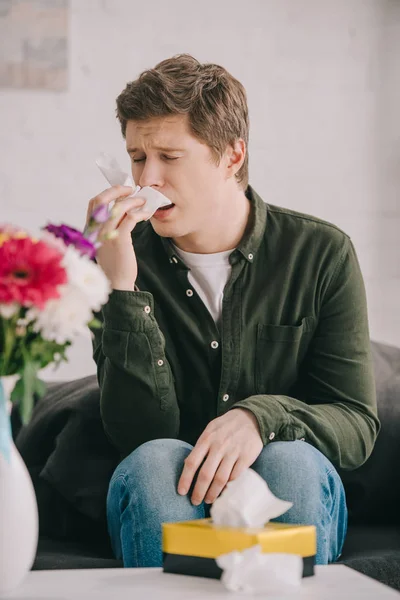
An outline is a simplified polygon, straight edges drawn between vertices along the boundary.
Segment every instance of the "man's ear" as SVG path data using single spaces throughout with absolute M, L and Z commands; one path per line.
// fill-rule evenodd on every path
M 233 143 L 228 145 L 226 152 L 226 160 L 227 178 L 234 177 L 240 169 L 244 162 L 247 150 L 245 141 L 242 139 L 238 139 Z

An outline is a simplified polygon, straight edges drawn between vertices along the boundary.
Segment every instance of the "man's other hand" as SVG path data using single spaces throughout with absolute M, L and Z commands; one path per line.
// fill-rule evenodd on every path
M 252 465 L 262 451 L 263 446 L 257 421 L 254 415 L 250 411 L 239 408 L 232 410 L 210 422 L 198 440 L 195 446 L 185 461 L 184 468 L 178 484 L 178 493 L 184 496 L 188 493 L 197 472 L 197 478 L 191 499 L 194 505 L 199 505 L 203 500 L 210 505 L 218 497 L 228 482 L 237 478 L 244 470 Z

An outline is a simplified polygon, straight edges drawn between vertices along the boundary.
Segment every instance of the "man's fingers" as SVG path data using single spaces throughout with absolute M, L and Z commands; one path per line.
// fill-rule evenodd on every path
M 232 481 L 236 479 L 250 466 L 246 461 L 239 459 L 235 464 L 231 472 L 229 479 L 229 481 Z
M 103 226 L 101 230 L 101 235 L 105 235 L 118 228 L 122 222 L 126 218 L 127 212 L 130 219 L 130 223 L 131 231 L 136 223 L 143 219 L 143 212 L 137 213 L 129 212 L 142 207 L 145 203 L 144 199 L 137 197 L 133 198 L 119 199 L 115 204 L 113 210 L 113 215 Z
M 194 505 L 199 505 L 203 500 L 209 488 L 215 477 L 220 465 L 222 456 L 218 453 L 210 453 L 201 468 L 197 476 L 196 482 L 191 499 Z M 222 484 L 225 485 L 226 481 Z
M 225 487 L 228 481 L 230 480 L 232 471 L 235 465 L 235 459 L 228 456 L 225 456 L 215 473 L 214 477 L 205 497 L 205 502 L 208 504 L 212 504 L 220 494 Z
M 94 211 L 97 207 L 103 205 L 107 205 L 114 201 L 118 200 L 120 198 L 125 198 L 133 193 L 133 187 L 117 185 L 108 188 L 90 200 L 88 206 L 86 218 L 86 227 L 88 223 L 90 218 L 90 217 Z
M 150 219 L 150 212 L 141 211 L 134 214 L 130 214 L 129 212 L 125 213 L 122 219 L 118 225 L 118 230 L 122 235 L 125 233 L 130 233 L 139 222 Z
M 178 493 L 181 495 L 186 495 L 191 487 L 193 479 L 197 471 L 204 459 L 209 449 L 207 444 L 203 443 L 199 440 L 194 448 L 186 459 L 185 458 L 184 467 L 178 485 Z

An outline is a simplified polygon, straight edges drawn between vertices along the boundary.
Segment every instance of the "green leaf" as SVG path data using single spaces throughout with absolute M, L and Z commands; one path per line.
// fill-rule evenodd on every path
M 18 405 L 20 410 L 20 414 L 24 425 L 28 423 L 31 417 L 34 404 L 34 398 L 36 394 L 40 399 L 45 393 L 47 388 L 46 383 L 37 377 L 37 367 L 38 366 L 31 362 L 26 364 L 21 378 L 17 382 L 11 395 L 11 402 Z
M 19 403 L 20 413 L 23 424 L 26 425 L 29 421 L 32 413 L 34 402 L 34 394 L 36 385 L 37 377 L 36 375 L 38 368 L 37 364 L 28 359 L 25 363 L 22 374 L 23 388 L 23 394 Z
M 44 396 L 46 392 L 47 388 L 47 386 L 45 382 L 40 379 L 36 377 L 34 390 L 36 395 L 40 398 Z
M 13 404 L 18 404 L 19 400 L 23 397 L 23 382 L 21 378 L 17 381 L 17 382 L 11 394 L 10 399 Z
M 101 329 L 103 326 L 102 322 L 99 320 L 95 318 L 94 318 L 89 322 L 88 327 L 91 329 Z
M 52 363 L 58 364 L 62 361 L 67 361 L 66 351 L 71 342 L 67 342 L 64 344 L 59 344 L 53 341 L 45 340 L 40 336 L 36 336 L 34 339 L 30 340 L 27 350 L 30 360 L 31 360 L 39 364 L 39 368 L 43 368 Z

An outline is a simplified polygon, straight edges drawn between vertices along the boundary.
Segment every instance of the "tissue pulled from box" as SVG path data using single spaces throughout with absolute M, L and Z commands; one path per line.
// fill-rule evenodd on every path
M 273 553 L 263 554 L 260 546 L 256 545 L 241 552 L 233 552 L 219 556 L 216 560 L 217 564 L 223 571 L 221 581 L 228 590 L 236 592 L 259 593 L 265 593 L 277 595 L 298 590 L 302 580 L 303 562 L 301 557 L 293 554 Z
M 222 493 L 214 502 L 210 510 L 210 514 L 214 524 L 221 526 L 261 528 L 272 519 L 278 517 L 292 507 L 293 503 L 278 499 L 270 490 L 263 478 L 252 469 L 247 469 L 236 479 L 228 483 L 225 489 Z
M 132 210 L 132 212 L 146 212 L 149 219 L 159 208 L 172 204 L 168 198 L 160 192 L 149 186 L 140 187 L 135 185 L 133 178 L 127 173 L 122 170 L 115 159 L 103 153 L 95 161 L 100 170 L 110 185 L 120 185 L 133 187 L 134 191 L 128 198 L 132 198 L 136 196 L 142 198 L 146 201 L 145 205 Z

